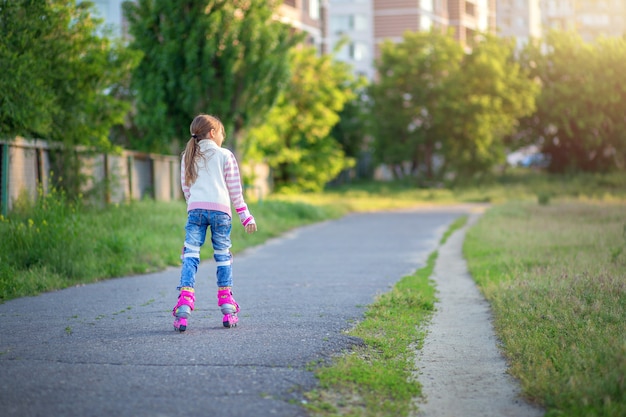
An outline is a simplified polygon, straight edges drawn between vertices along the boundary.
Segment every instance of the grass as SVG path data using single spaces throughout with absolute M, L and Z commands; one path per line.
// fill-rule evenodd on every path
M 507 204 L 490 209 L 468 233 L 464 246 L 470 272 L 492 306 L 497 334 L 501 339 L 511 366 L 510 371 L 521 381 L 525 395 L 547 407 L 547 416 L 626 416 L 626 206 L 622 204 L 601 204 L 586 202 L 568 202 L 545 206 L 534 204 Z
M 486 203 L 499 204 L 511 201 L 524 202 L 540 202 L 544 204 L 559 201 L 590 201 L 610 203 L 626 201 L 626 174 L 609 174 L 547 175 L 531 171 L 511 170 L 505 175 L 486 181 L 454 186 L 439 185 L 433 188 L 420 188 L 410 181 L 398 182 L 359 182 L 331 188 L 323 193 L 312 193 L 301 195 L 280 196 L 281 201 L 297 201 L 317 205 L 328 205 L 339 206 L 348 211 L 372 211 L 384 209 L 397 209 L 411 207 L 418 205 L 433 205 L 467 203 Z
M 259 233 L 247 236 L 238 224 L 233 227 L 234 253 L 300 225 L 339 217 L 347 212 L 405 208 L 410 206 L 491 201 L 495 205 L 469 230 L 463 247 L 470 271 L 494 310 L 496 330 L 513 374 L 520 379 L 526 396 L 546 407 L 548 416 L 597 416 L 616 417 L 626 415 L 626 174 L 549 177 L 513 172 L 490 184 L 462 187 L 421 189 L 406 183 L 361 183 L 335 188 L 324 193 L 293 196 L 276 196 L 250 205 L 259 225 Z M 0 301 L 118 276 L 148 272 L 180 264 L 179 256 L 184 236 L 185 207 L 182 202 L 167 203 L 144 201 L 97 210 L 85 207 L 54 191 L 35 203 L 20 199 L 8 218 L 0 218 Z M 398 282 L 393 290 L 377 299 L 351 333 L 365 342 L 329 366 L 313 367 L 320 380 L 320 389 L 308 394 L 310 411 L 320 416 L 401 416 L 411 412 L 411 399 L 419 395 L 419 385 L 413 375 L 412 351 L 424 337 L 419 328 L 405 323 L 426 323 L 434 303 L 434 290 L 429 279 L 436 256 L 434 252 L 424 268 Z M 446 232 L 441 242 L 464 223 L 462 217 Z M 400 323 L 400 330 L 389 324 Z
M 111 206 L 101 209 L 83 207 L 80 200 L 70 201 L 61 193 L 53 189 L 50 193 L 34 202 L 24 198 L 19 200 L 8 218 L 0 217 L 0 302 L 19 297 L 27 296 L 109 278 L 138 274 L 161 270 L 168 266 L 179 266 L 186 216 L 186 208 L 183 202 L 157 202 L 149 200 Z M 248 236 L 239 224 L 234 224 L 232 232 L 233 252 L 237 252 L 279 235 L 296 226 L 338 217 L 345 212 L 332 206 L 323 207 L 294 202 L 268 201 L 249 205 L 260 227 L 257 233 Z M 201 256 L 205 259 L 212 255 L 210 244 L 204 246 Z

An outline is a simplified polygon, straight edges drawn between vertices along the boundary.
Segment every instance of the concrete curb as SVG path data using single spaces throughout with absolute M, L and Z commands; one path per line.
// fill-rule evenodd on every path
M 418 380 L 422 385 L 423 397 L 418 404 L 418 417 L 536 417 L 544 415 L 543 410 L 535 407 L 521 398 L 519 385 L 515 379 L 507 373 L 507 363 L 498 348 L 498 341 L 493 328 L 490 306 L 478 289 L 468 271 L 462 251 L 466 231 L 476 222 L 482 213 L 472 212 L 466 226 L 454 233 L 440 249 L 432 278 L 436 284 L 438 301 L 435 306 L 436 310 L 428 327 L 423 347 L 417 353 Z

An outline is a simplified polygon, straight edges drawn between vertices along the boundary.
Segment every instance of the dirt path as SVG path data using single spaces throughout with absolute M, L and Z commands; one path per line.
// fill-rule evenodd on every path
M 480 216 L 474 212 L 465 228 L 453 234 L 440 249 L 433 276 L 438 292 L 436 311 L 430 324 L 423 348 L 418 352 L 417 363 L 419 371 L 418 379 L 422 383 L 424 397 L 418 404 L 418 417 L 527 417 L 542 416 L 545 412 L 527 403 L 519 394 L 521 390 L 516 380 L 507 373 L 507 365 L 497 346 L 498 342 L 493 329 L 490 306 L 480 293 L 468 272 L 462 252 L 462 246 L 466 231 Z

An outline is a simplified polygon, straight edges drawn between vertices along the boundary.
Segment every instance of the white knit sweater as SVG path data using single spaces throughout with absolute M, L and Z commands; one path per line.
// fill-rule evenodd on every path
M 199 140 L 201 157 L 197 158 L 197 179 L 192 185 L 185 184 L 185 171 L 184 154 L 181 163 L 181 185 L 187 204 L 187 210 L 199 209 L 214 210 L 226 213 L 232 217 L 231 210 L 231 203 L 235 208 L 243 226 L 254 222 L 254 218 L 250 213 L 244 200 L 239 169 L 235 156 L 229 149 L 219 147 L 214 141 L 208 139 Z

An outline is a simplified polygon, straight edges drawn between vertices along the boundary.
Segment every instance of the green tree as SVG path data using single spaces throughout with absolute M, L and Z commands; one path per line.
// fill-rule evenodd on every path
M 475 175 L 487 173 L 496 165 L 505 163 L 506 140 L 518 127 L 519 119 L 532 113 L 535 109 L 535 100 L 540 87 L 528 75 L 514 58 L 512 43 L 491 35 L 482 35 L 482 38 L 474 43 L 471 52 L 466 54 L 460 66 L 447 84 L 437 114 L 438 121 L 443 137 L 441 154 L 444 158 L 446 171 L 455 173 L 459 179 L 473 178 Z
M 381 79 L 371 87 L 372 92 L 376 138 L 375 151 L 380 161 L 393 167 L 396 175 L 406 174 L 403 167 L 409 161 L 412 176 L 423 171 L 428 178 L 434 175 L 433 160 L 437 157 L 444 162 L 438 174 L 452 173 L 459 179 L 471 178 L 476 174 L 489 171 L 495 164 L 504 162 L 505 138 L 514 131 L 520 118 L 532 112 L 538 88 L 513 58 L 513 46 L 494 36 L 484 35 L 474 43 L 471 51 L 466 53 L 450 34 L 431 32 L 407 32 L 399 45 L 389 42 L 382 45 L 381 58 L 376 64 Z
M 349 88 L 355 93 L 355 97 L 351 100 L 346 102 L 342 110 L 339 114 L 339 122 L 335 124 L 331 131 L 330 136 L 334 138 L 341 147 L 346 157 L 357 161 L 361 160 L 362 169 L 357 170 L 357 176 L 364 178 L 371 176 L 371 172 L 366 165 L 369 159 L 369 152 L 368 145 L 370 144 L 372 136 L 369 120 L 370 113 L 369 108 L 369 98 L 367 92 L 367 79 L 364 77 L 357 77 Z
M 292 67 L 290 83 L 280 96 L 263 125 L 250 131 L 250 137 L 253 142 L 251 152 L 257 159 L 264 158 L 271 167 L 274 185 L 278 190 L 319 191 L 342 170 L 353 165 L 355 160 L 346 157 L 341 145 L 330 135 L 331 129 L 339 122 L 339 114 L 346 103 L 355 97 L 353 76 L 350 70 L 345 64 L 334 61 L 331 55 L 319 56 L 314 48 L 309 47 L 293 51 L 290 61 Z
M 129 104 L 108 93 L 119 86 L 125 75 L 137 62 L 136 55 L 128 52 L 120 45 L 99 34 L 100 20 L 91 18 L 92 2 L 83 2 L 78 5 L 73 1 L 0 0 L 0 60 L 3 70 L 0 76 L 0 128 L 3 136 L 10 137 L 17 135 L 40 137 L 70 145 L 90 145 L 109 146 L 108 134 L 113 125 L 120 122 L 129 108 Z
M 9 0 L 0 0 L 0 66 L 2 70 L 0 77 L 0 132 L 4 139 L 10 139 L 17 135 L 27 135 L 31 130 L 45 135 L 50 132 L 53 116 L 55 95 L 53 89 L 46 81 L 48 62 L 52 59 L 43 39 L 55 31 L 53 19 L 34 19 L 30 16 L 47 16 L 51 12 L 45 2 L 32 2 Z
M 263 120 L 289 78 L 287 55 L 291 48 L 301 40 L 300 36 L 293 35 L 290 27 L 273 18 L 277 2 L 264 0 L 190 0 L 183 3 L 166 0 L 140 0 L 124 4 L 130 24 L 130 32 L 133 37 L 132 47 L 144 52 L 144 58 L 134 73 L 132 85 L 136 93 L 137 111 L 135 122 L 141 134 L 132 144 L 133 148 L 151 151 L 178 151 L 189 136 L 188 126 L 197 113 L 212 113 L 222 120 L 229 136 L 226 144 L 238 154 L 244 130 Z
M 539 144 L 543 152 L 550 156 L 550 170 L 555 172 L 576 171 L 599 171 L 622 170 L 626 168 L 626 101 L 626 85 L 623 80 L 626 69 L 626 38 L 599 39 L 594 44 L 584 42 L 580 36 L 573 33 L 552 31 L 543 40 L 530 44 L 522 56 L 523 65 L 541 82 L 542 90 L 537 102 L 537 111 L 524 122 L 524 141 Z
M 433 176 L 432 160 L 436 150 L 437 143 L 442 139 L 441 122 L 437 115 L 441 100 L 446 91 L 448 79 L 457 73 L 463 56 L 463 49 L 452 37 L 433 30 L 429 32 L 406 32 L 401 43 L 386 41 L 381 46 L 381 57 L 376 63 L 379 80 L 370 86 L 370 94 L 372 101 L 372 120 L 374 137 L 374 151 L 377 161 L 389 165 L 397 178 L 406 174 L 403 166 L 406 162 L 410 163 L 410 174 L 415 174 L 421 170 L 425 171 L 428 178 Z
M 121 123 L 130 106 L 128 101 L 119 100 L 112 92 L 123 87 L 125 76 L 138 62 L 137 54 L 126 50 L 123 46 L 102 35 L 100 20 L 92 18 L 93 5 L 89 2 L 64 1 L 0 0 L 0 63 L 3 70 L 0 76 L 0 129 L 2 136 L 11 138 L 17 135 L 42 138 L 63 144 L 55 165 L 56 179 L 60 186 L 74 195 L 80 190 L 80 168 L 74 150 L 76 144 L 107 149 L 111 146 L 109 134 L 114 125 Z

